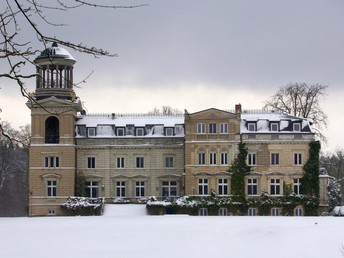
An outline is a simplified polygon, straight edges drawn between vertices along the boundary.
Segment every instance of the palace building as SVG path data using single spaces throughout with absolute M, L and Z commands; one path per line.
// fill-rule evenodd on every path
M 69 196 L 75 196 L 80 178 L 85 181 L 83 192 L 87 197 L 104 197 L 109 202 L 145 202 L 149 196 L 155 196 L 162 199 L 187 195 L 205 196 L 213 192 L 221 196 L 231 195 L 231 174 L 228 169 L 238 153 L 238 143 L 244 142 L 248 150 L 247 164 L 253 168 L 245 178 L 245 192 L 248 197 L 254 197 L 266 193 L 271 196 L 283 196 L 284 184 L 291 185 L 294 193 L 298 195 L 301 189 L 300 180 L 303 174 L 303 166 L 308 158 L 309 143 L 314 140 L 314 129 L 310 120 L 291 116 L 275 112 L 251 112 L 242 110 L 241 105 L 236 105 L 233 111 L 220 110 L 212 108 L 194 113 L 187 112 L 183 115 L 105 114 L 92 115 L 85 112 L 73 88 L 73 67 L 76 61 L 68 52 L 55 43 L 40 54 L 35 60 L 37 71 L 36 89 L 33 95 L 33 101 L 26 103 L 31 112 L 32 140 L 29 161 L 29 216 L 56 215 L 64 215 L 60 205 L 65 202 Z M 322 177 L 320 183 L 321 204 L 326 208 L 327 202 L 327 177 Z

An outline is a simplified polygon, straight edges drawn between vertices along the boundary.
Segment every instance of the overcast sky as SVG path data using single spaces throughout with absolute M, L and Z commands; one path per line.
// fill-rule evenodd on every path
M 241 103 L 244 109 L 261 109 L 263 102 L 276 92 L 279 87 L 291 82 L 323 83 L 329 86 L 323 107 L 329 118 L 329 126 L 326 134 L 329 140 L 328 150 L 344 146 L 343 124 L 344 120 L 344 69 L 344 0 L 321 1 L 315 0 L 219 0 L 215 1 L 177 0 L 170 1 L 156 0 L 138 0 L 136 1 L 111 1 L 120 4 L 148 4 L 148 6 L 132 9 L 119 9 L 115 10 L 83 7 L 66 12 L 50 12 L 47 16 L 52 22 L 69 24 L 63 27 L 50 27 L 37 20 L 45 33 L 78 43 L 82 42 L 90 46 L 95 46 L 118 54 L 118 57 L 97 59 L 93 57 L 68 50 L 76 59 L 74 74 L 76 81 L 81 81 L 93 72 L 92 76 L 75 91 L 84 103 L 88 113 L 102 113 L 145 112 L 164 105 L 193 112 L 208 108 L 233 109 L 235 104 Z M 0 115 L 1 119 L 11 122 L 13 126 L 23 125 L 30 122 L 30 113 L 18 91 L 5 80 L 0 80 L 0 105 L 3 111 Z M 33 32 L 25 29 L 22 35 L 29 39 L 35 39 Z M 34 80 L 27 85 L 30 92 L 35 89 Z

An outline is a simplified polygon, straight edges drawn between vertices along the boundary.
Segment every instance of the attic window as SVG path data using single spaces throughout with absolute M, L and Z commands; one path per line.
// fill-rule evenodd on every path
M 144 128 L 136 128 L 136 136 L 144 136 Z
M 168 136 L 173 136 L 173 128 L 166 128 L 165 131 L 165 135 Z
M 278 130 L 278 123 L 271 123 L 270 126 L 270 130 L 274 132 L 277 132 Z
M 117 128 L 116 132 L 117 134 L 117 136 L 125 136 L 125 129 L 123 128 Z
M 248 131 L 256 131 L 256 124 L 254 123 L 248 123 L 247 126 Z
M 88 135 L 89 137 L 96 136 L 96 132 L 95 128 L 88 128 Z
M 294 123 L 293 126 L 293 131 L 297 132 L 301 132 L 301 124 L 299 123 Z

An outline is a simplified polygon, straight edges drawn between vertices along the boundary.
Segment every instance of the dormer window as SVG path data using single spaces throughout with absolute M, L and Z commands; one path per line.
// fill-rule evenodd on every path
M 293 126 L 293 131 L 297 132 L 301 132 L 301 124 L 299 123 L 294 123 Z
M 136 128 L 136 136 L 144 136 L 144 128 Z
M 123 128 L 117 128 L 116 131 L 116 135 L 119 136 L 125 136 L 125 129 Z
M 88 128 L 88 135 L 89 137 L 96 136 L 96 129 L 94 128 Z
M 166 128 L 165 131 L 165 135 L 168 136 L 173 136 L 174 135 L 173 132 L 173 128 Z
M 256 124 L 254 123 L 247 123 L 247 127 L 248 131 L 256 131 Z
M 270 126 L 270 130 L 274 132 L 278 132 L 279 131 L 278 124 L 279 123 L 271 123 Z

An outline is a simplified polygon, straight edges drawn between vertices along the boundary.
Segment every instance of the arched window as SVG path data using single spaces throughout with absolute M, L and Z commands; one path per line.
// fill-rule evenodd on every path
M 45 122 L 45 143 L 59 143 L 59 121 L 56 117 L 52 116 L 50 117 L 48 117 Z

